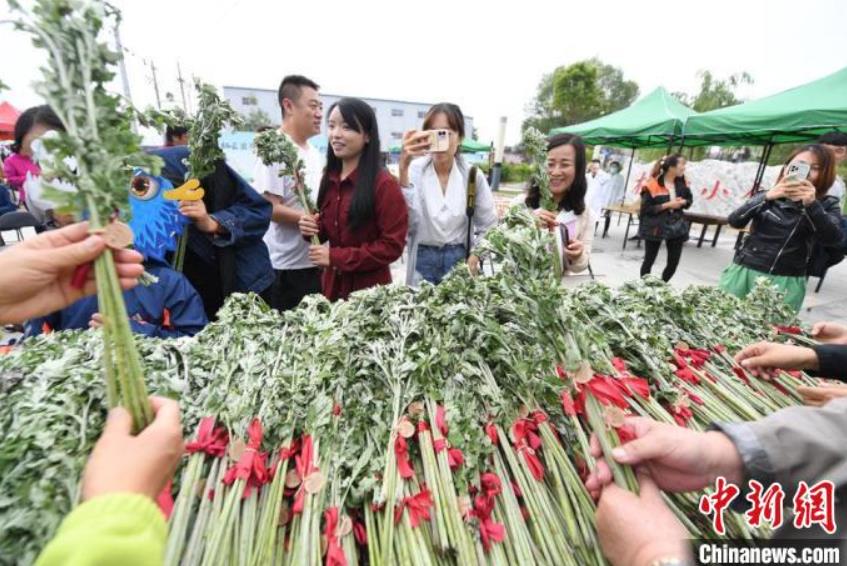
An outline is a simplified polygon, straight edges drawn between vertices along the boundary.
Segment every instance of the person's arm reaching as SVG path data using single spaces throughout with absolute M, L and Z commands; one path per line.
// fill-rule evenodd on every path
M 136 437 L 131 434 L 132 420 L 128 412 L 119 406 L 110 412 L 105 428 L 90 457 L 83 476 L 82 491 L 84 502 L 65 518 L 56 535 L 45 548 L 36 562 L 36 566 L 97 566 L 105 564 L 118 564 L 130 566 L 152 566 L 162 564 L 167 534 L 165 518 L 153 501 L 174 473 L 182 454 L 183 447 L 178 403 L 171 400 L 153 397 L 151 403 L 155 412 L 154 421 Z

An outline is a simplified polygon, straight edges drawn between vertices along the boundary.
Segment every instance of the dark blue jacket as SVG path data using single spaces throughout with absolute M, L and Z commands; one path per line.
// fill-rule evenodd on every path
M 13 203 L 11 199 L 11 189 L 7 185 L 0 183 L 0 215 L 4 214 L 8 212 L 13 212 L 17 210 L 17 208 Z
M 211 237 L 197 230 L 193 225 L 189 225 L 188 247 L 201 258 L 207 258 L 210 263 L 214 261 L 215 247 L 234 247 L 236 266 L 235 281 L 236 291 L 261 293 L 270 287 L 274 277 L 268 250 L 263 240 L 271 221 L 272 205 L 233 170 L 227 166 L 228 170 L 236 181 L 236 192 L 232 206 L 209 214 L 228 231 L 228 235 Z M 188 169 L 185 161 L 189 154 L 188 146 L 175 146 L 156 149 L 150 152 L 164 159 L 162 175 L 170 180 L 177 186 L 184 180 Z
M 184 276 L 164 264 L 148 262 L 144 265 L 148 273 L 158 278 L 158 282 L 147 286 L 140 285 L 123 293 L 123 295 L 133 332 L 151 337 L 172 338 L 183 336 L 192 336 L 204 328 L 208 321 L 199 295 Z M 47 316 L 28 321 L 26 325 L 26 335 L 37 335 L 48 329 L 57 331 L 89 328 L 89 322 L 93 314 L 99 311 L 96 296 L 91 296 L 80 300 L 66 308 Z

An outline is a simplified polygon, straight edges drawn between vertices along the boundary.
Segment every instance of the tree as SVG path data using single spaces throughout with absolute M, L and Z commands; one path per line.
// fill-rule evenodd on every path
M 736 73 L 724 79 L 716 79 L 710 71 L 704 70 L 697 73 L 701 80 L 700 91 L 694 96 L 679 92 L 673 93 L 680 101 L 698 112 L 704 112 L 737 104 L 741 102 L 735 95 L 738 88 L 743 84 L 750 84 L 754 82 L 751 76 L 746 72 Z
M 546 74 L 541 79 L 535 99 L 529 106 L 528 110 L 531 115 L 524 123 L 524 127 L 534 126 L 544 133 L 556 127 L 578 123 L 595 118 L 628 106 L 637 97 L 639 90 L 637 83 L 624 79 L 622 70 L 594 58 L 569 65 L 557 67 L 552 73 Z
M 244 119 L 244 126 L 245 131 L 257 131 L 261 128 L 271 126 L 273 123 L 269 115 L 260 108 L 256 108 L 246 115 Z

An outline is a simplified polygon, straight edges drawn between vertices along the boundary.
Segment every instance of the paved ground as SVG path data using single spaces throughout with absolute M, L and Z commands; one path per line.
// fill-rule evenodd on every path
M 683 287 L 693 284 L 717 284 L 721 271 L 732 261 L 734 245 L 737 233 L 725 227 L 715 248 L 711 247 L 712 228 L 707 234 L 703 247 L 697 249 L 695 240 L 685 244 L 679 268 L 671 282 L 674 287 Z M 613 286 L 638 278 L 644 251 L 631 241 L 627 243 L 626 250 L 622 250 L 623 236 L 626 223 L 625 217 L 618 226 L 615 215 L 607 238 L 601 239 L 598 234 L 594 241 L 591 264 L 595 277 L 600 281 Z M 847 323 L 847 260 L 830 270 L 819 294 L 813 291 L 819 280 L 811 278 L 803 309 L 800 315 L 806 321 L 829 320 Z M 395 281 L 405 281 L 405 264 L 398 262 L 392 268 Z M 666 256 L 663 248 L 653 268 L 653 273 L 660 274 L 663 268 Z M 691 234 L 699 234 L 700 226 L 696 225 Z M 589 275 L 580 275 L 583 279 L 588 280 Z

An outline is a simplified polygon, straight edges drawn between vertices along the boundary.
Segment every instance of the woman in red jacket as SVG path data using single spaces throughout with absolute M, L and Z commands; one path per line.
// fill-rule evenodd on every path
M 342 98 L 329 109 L 327 164 L 321 182 L 317 200 L 319 214 L 302 216 L 299 225 L 304 237 L 318 235 L 322 244 L 311 246 L 309 256 L 314 264 L 324 268 L 322 279 L 323 294 L 330 300 L 345 299 L 354 291 L 391 282 L 390 264 L 399 258 L 405 246 L 408 226 L 407 207 L 398 183 L 382 166 L 377 122 L 373 109 L 366 103 L 356 98 Z

